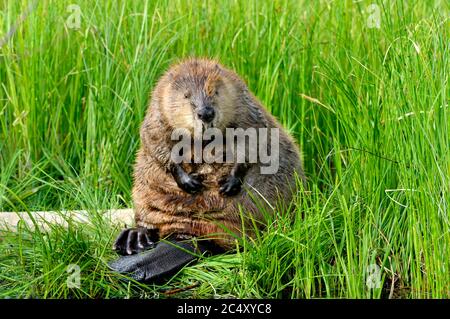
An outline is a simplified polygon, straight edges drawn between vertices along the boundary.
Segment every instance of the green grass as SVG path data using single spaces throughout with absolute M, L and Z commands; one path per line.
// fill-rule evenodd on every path
M 54 225 L 50 231 L 32 231 L 22 224 L 17 233 L 4 230 L 0 235 L 0 297 L 76 298 L 101 297 L 155 297 L 358 298 L 450 298 L 450 117 L 449 110 L 450 36 L 449 6 L 447 1 L 312 1 L 51 1 L 43 0 L 23 19 L 19 19 L 31 1 L 0 1 L 0 40 L 16 23 L 17 31 L 0 49 L 0 211 L 17 211 L 86 209 L 92 211 L 92 226 L 72 222 L 68 230 Z M 296 199 L 293 223 L 279 212 L 264 234 L 253 242 L 243 240 L 241 253 L 212 257 L 184 270 L 164 286 L 148 286 L 127 282 L 107 270 L 106 262 L 115 256 L 110 247 L 119 229 L 93 210 L 131 206 L 132 165 L 139 142 L 139 130 L 150 91 L 158 78 L 171 63 L 187 56 L 215 57 L 241 75 L 255 94 L 295 137 L 302 148 L 308 186 Z M 77 3 L 82 10 L 81 27 L 77 30 L 66 28 L 67 5 Z M 81 288 L 70 288 L 66 285 L 68 264 L 80 265 Z M 380 28 L 369 28 L 367 7 L 377 3 L 381 15 Z M 365 285 L 374 264 L 380 268 L 381 284 L 377 289 Z M 197 285 L 181 293 L 166 295 L 165 290 Z

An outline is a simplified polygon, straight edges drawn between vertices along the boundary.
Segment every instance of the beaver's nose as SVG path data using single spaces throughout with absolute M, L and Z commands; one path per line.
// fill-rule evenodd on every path
M 208 123 L 212 121 L 214 119 L 215 115 L 215 111 L 212 107 L 208 106 L 202 108 L 197 111 L 197 116 L 198 114 L 199 119 L 206 123 Z

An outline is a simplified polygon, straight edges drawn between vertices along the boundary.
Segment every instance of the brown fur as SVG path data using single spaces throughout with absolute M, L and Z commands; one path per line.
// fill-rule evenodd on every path
M 158 228 L 161 237 L 174 233 L 189 234 L 195 236 L 207 236 L 223 247 L 228 248 L 233 245 L 232 237 L 225 235 L 227 229 L 237 234 L 241 233 L 243 227 L 240 214 L 239 205 L 255 220 L 264 224 L 264 217 L 250 196 L 252 190 L 263 197 L 262 203 L 274 205 L 279 195 L 286 201 L 290 201 L 295 191 L 294 171 L 304 180 L 298 149 L 291 137 L 283 130 L 281 126 L 262 106 L 247 88 L 244 82 L 233 72 L 220 65 L 215 61 L 204 59 L 188 59 L 170 68 L 162 77 L 154 89 L 147 113 L 141 128 L 141 147 L 137 155 L 134 177 L 133 197 L 135 206 L 135 216 L 137 225 L 153 229 Z M 216 164 L 183 164 L 186 172 L 196 172 L 202 174 L 205 188 L 201 193 L 192 195 L 181 190 L 168 170 L 171 149 L 174 143 L 170 138 L 173 129 L 182 127 L 192 130 L 194 120 L 190 104 L 183 97 L 190 94 L 189 89 L 203 89 L 207 95 L 212 96 L 219 90 L 219 95 L 215 97 L 218 111 L 213 125 L 221 129 L 228 127 L 269 127 L 280 127 L 280 165 L 278 173 L 274 175 L 261 175 L 258 164 L 254 164 L 247 173 L 243 185 L 249 191 L 244 191 L 233 197 L 225 197 L 219 194 L 219 180 L 231 172 L 232 163 Z

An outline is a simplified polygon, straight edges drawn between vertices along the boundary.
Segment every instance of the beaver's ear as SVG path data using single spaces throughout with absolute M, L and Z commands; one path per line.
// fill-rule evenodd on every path
M 173 89 L 178 90 L 180 89 L 180 82 L 178 81 L 179 77 L 179 75 L 177 72 L 173 71 L 169 71 L 166 75 L 166 79 L 165 80 Z
M 169 71 L 167 74 L 167 78 L 171 81 L 173 81 L 175 77 L 175 75 L 173 71 Z
M 214 74 L 209 76 L 208 79 L 205 84 L 205 89 L 206 93 L 208 96 L 212 96 L 217 94 L 219 88 L 223 85 L 223 81 L 221 75 L 216 73 Z

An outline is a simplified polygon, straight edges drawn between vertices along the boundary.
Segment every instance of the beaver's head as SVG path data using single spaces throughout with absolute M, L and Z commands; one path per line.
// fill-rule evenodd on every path
M 239 86 L 243 84 L 239 80 L 234 78 L 231 72 L 227 70 L 215 61 L 206 59 L 189 59 L 171 68 L 166 75 L 167 84 L 164 88 L 165 92 L 162 94 L 161 109 L 165 117 L 170 125 L 175 128 L 184 128 L 191 131 L 195 128 L 218 128 L 222 130 L 234 120 L 237 111 L 236 109 Z

